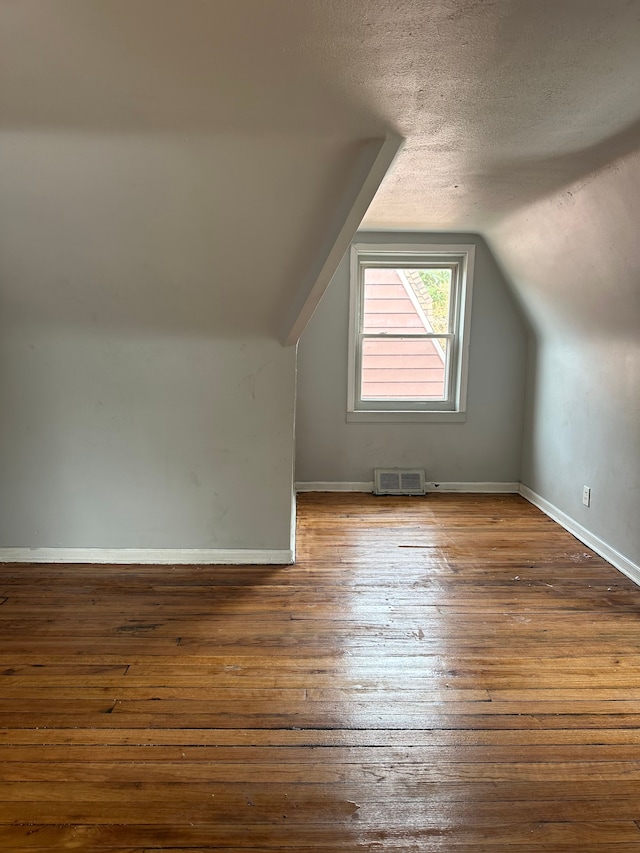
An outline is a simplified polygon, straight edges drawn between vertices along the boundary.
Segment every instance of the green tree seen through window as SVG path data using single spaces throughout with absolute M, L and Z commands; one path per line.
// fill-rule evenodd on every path
M 427 295 L 425 300 L 425 293 L 419 294 L 419 298 L 425 310 L 435 333 L 445 333 L 449 331 L 450 298 L 451 292 L 451 271 L 447 269 L 421 269 L 419 273 Z

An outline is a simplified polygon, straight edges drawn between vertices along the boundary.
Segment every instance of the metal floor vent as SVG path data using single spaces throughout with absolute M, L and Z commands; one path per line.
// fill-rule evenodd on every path
M 379 495 L 425 495 L 425 473 L 424 469 L 375 468 L 374 473 L 374 494 Z

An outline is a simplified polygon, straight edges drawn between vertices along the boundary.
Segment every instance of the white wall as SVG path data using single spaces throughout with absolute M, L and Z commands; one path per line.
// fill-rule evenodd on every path
M 640 564 L 640 244 L 637 237 L 640 218 L 640 154 L 636 154 L 508 218 L 490 236 L 538 332 L 531 347 L 523 469 L 523 483 L 635 564 Z M 592 507 L 582 506 L 582 489 L 584 484 L 592 486 Z
M 296 439 L 296 481 L 370 482 L 375 466 L 418 466 L 426 468 L 428 480 L 451 482 L 508 482 L 520 480 L 526 348 L 526 329 L 510 292 L 483 239 L 467 234 L 434 234 L 363 232 L 356 238 L 363 242 L 397 242 L 452 243 L 475 242 L 476 256 L 471 329 L 467 419 L 465 423 L 424 424 L 346 424 L 349 281 L 349 260 L 345 257 L 299 343 Z
M 39 132 L 2 133 L 0 143 L 0 547 L 174 548 L 288 550 L 292 504 L 295 351 L 277 343 L 273 320 L 285 286 L 289 243 L 301 210 L 291 210 L 291 222 L 276 222 L 249 250 L 245 234 L 247 194 L 238 190 L 238 180 L 254 181 L 262 203 L 299 165 L 301 182 L 310 198 L 321 171 L 308 173 L 303 152 L 261 178 L 253 144 L 242 139 Z M 287 159 L 275 142 L 262 153 Z
M 46 330 L 24 326 L 11 330 L 4 329 L 0 345 L 1 441 L 0 541 L 4 547 L 27 547 L 287 549 L 289 540 L 292 427 L 292 353 L 270 340 L 250 339 L 246 343 L 152 334 L 140 339 L 132 335 L 69 329 Z

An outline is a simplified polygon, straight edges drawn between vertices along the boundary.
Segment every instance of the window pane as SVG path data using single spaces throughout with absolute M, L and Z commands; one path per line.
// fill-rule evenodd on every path
M 451 299 L 451 269 L 387 268 L 365 268 L 364 279 L 363 332 L 375 334 L 396 334 L 400 335 L 449 332 L 450 303 Z
M 391 401 L 441 401 L 446 399 L 446 368 L 447 338 L 415 339 L 409 338 L 376 339 L 366 338 L 362 340 L 361 397 L 362 401 Z

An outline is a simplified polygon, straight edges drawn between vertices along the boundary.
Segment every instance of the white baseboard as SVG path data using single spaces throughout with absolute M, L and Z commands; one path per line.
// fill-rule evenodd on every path
M 137 565 L 145 564 L 164 565 L 290 565 L 293 561 L 293 550 L 197 549 L 127 549 L 81 548 L 0 548 L 0 563 L 35 563 L 114 564 Z
M 290 541 L 291 549 L 289 553 L 290 555 L 290 559 L 288 563 L 293 564 L 296 560 L 297 523 L 297 503 L 295 487 L 292 484 L 292 499 L 290 525 Z
M 429 482 L 425 484 L 427 492 L 489 493 L 519 493 L 520 486 L 519 482 Z M 332 482 L 318 481 L 316 482 L 296 482 L 295 487 L 297 492 L 373 492 L 374 482 Z
M 369 482 L 342 482 L 320 481 L 312 482 L 295 482 L 295 492 L 372 492 L 374 486 L 373 481 Z
M 484 493 L 503 494 L 510 494 L 519 493 L 520 486 L 520 482 L 426 482 L 426 488 L 428 492 L 442 492 L 475 493 L 480 494 Z
M 640 567 L 636 564 L 595 535 L 565 513 L 525 485 L 520 485 L 520 494 L 527 500 L 559 524 L 578 539 L 611 564 L 635 583 L 640 586 Z

